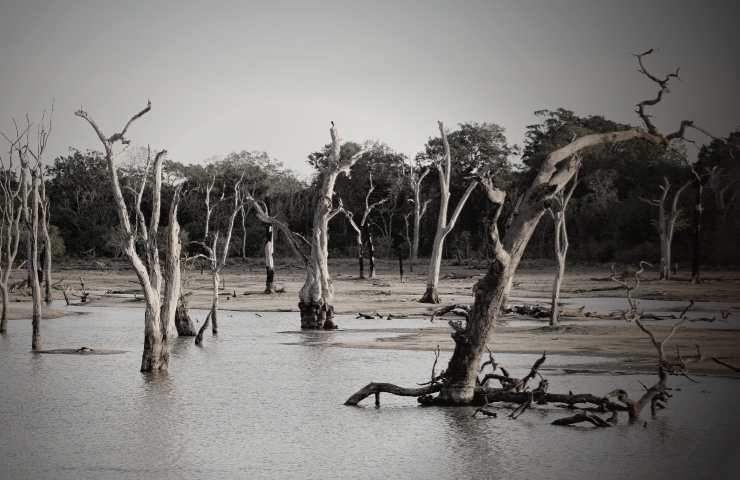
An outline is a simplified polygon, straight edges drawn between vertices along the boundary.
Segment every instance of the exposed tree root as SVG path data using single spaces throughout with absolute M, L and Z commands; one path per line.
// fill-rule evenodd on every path
M 686 314 L 693 304 L 692 301 L 682 313 L 678 322 L 674 324 L 668 335 L 660 341 L 638 318 L 634 322 L 651 340 L 657 352 L 658 381 L 650 387 L 644 386 L 645 391 L 638 400 L 632 400 L 624 389 L 616 389 L 602 396 L 586 393 L 552 393 L 548 391 L 549 382 L 538 372 L 547 359 L 544 353 L 535 361 L 526 375 L 521 378 L 512 377 L 507 370 L 499 365 L 489 349 L 487 359 L 481 365 L 474 392 L 473 400 L 467 405 L 479 407 L 472 414 L 492 418 L 498 416 L 490 407 L 495 403 L 515 406 L 508 417 L 515 419 L 537 405 L 551 405 L 559 408 L 570 409 L 578 408 L 579 413 L 553 421 L 553 425 L 566 426 L 587 423 L 600 428 L 616 423 L 620 412 L 626 413 L 631 422 L 638 420 L 643 410 L 649 405 L 653 416 L 659 410 L 665 408 L 670 396 L 666 383 L 668 375 L 681 375 L 688 377 L 687 361 L 698 361 L 704 358 L 698 346 L 696 355 L 692 357 L 681 357 L 680 349 L 676 348 L 676 359 L 669 361 L 665 356 L 664 347 L 687 320 Z M 355 406 L 371 395 L 375 395 L 375 405 L 380 407 L 380 393 L 386 393 L 401 396 L 417 397 L 417 401 L 423 406 L 449 406 L 454 405 L 441 396 L 432 396 L 447 387 L 445 372 L 437 375 L 436 370 L 439 354 L 437 349 L 430 379 L 418 388 L 406 388 L 387 383 L 370 383 L 348 398 L 344 405 Z M 536 388 L 529 390 L 529 383 L 538 376 L 540 380 Z M 737 371 L 735 367 L 714 358 L 717 362 Z M 501 387 L 489 386 L 490 381 L 497 381 Z M 612 413 L 607 420 L 598 414 Z M 457 306 L 452 305 L 442 308 L 450 311 Z

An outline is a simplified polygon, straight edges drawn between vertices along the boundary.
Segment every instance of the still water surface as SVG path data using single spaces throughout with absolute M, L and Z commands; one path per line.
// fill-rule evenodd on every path
M 152 377 L 139 373 L 144 314 L 138 309 L 89 308 L 81 314 L 43 322 L 44 349 L 82 347 L 127 350 L 125 354 L 104 356 L 36 355 L 29 353 L 30 321 L 10 321 L 9 334 L 0 339 L 0 478 L 99 478 L 322 478 L 507 478 L 549 479 L 736 478 L 740 468 L 739 417 L 740 380 L 702 378 L 696 385 L 682 379 L 671 379 L 679 388 L 667 411 L 648 421 L 647 427 L 623 425 L 609 429 L 565 428 L 548 425 L 563 412 L 531 411 L 512 421 L 502 409 L 498 419 L 473 419 L 469 408 L 421 408 L 411 399 L 383 396 L 381 409 L 343 407 L 345 398 L 370 380 L 387 381 L 410 386 L 429 377 L 432 355 L 427 352 L 332 348 L 326 343 L 380 335 L 372 332 L 294 332 L 299 319 L 292 313 L 223 313 L 218 337 L 206 336 L 203 348 L 194 347 L 192 339 L 179 339 L 173 347 L 169 373 Z M 566 375 L 548 373 L 552 390 L 604 393 L 618 386 L 638 395 L 641 381 L 650 383 L 651 377 Z M 530 355 L 498 355 L 500 361 L 521 375 L 535 358 Z M 368 322 L 339 317 L 340 327 L 351 329 L 367 328 Z M 388 325 L 421 326 L 409 319 Z M 547 363 L 563 362 L 553 356 Z

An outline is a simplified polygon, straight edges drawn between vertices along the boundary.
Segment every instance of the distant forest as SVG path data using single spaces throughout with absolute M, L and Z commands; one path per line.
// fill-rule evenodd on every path
M 667 209 L 680 189 L 672 258 L 686 271 L 696 250 L 704 264 L 740 264 L 737 191 L 740 186 L 740 159 L 735 158 L 740 130 L 723 139 L 716 140 L 698 150 L 692 143 L 675 143 L 670 149 L 638 140 L 595 147 L 583 154 L 579 180 L 568 209 L 567 221 L 573 262 L 660 262 L 660 243 L 657 226 L 659 211 L 655 203 L 665 193 Z M 377 142 L 351 167 L 350 175 L 337 178 L 335 204 L 341 199 L 344 210 L 359 222 L 367 203 L 381 202 L 368 214 L 367 229 L 374 239 L 377 258 L 409 257 L 415 199 L 412 180 L 429 169 L 421 184 L 420 201 L 426 208 L 421 221 L 419 256 L 428 256 L 432 248 L 440 199 L 438 173 L 432 162 L 441 152 L 441 138 L 433 136 L 413 159 Z M 321 179 L 318 173 L 306 183 L 264 151 L 241 151 L 209 164 L 185 165 L 169 158 L 165 163 L 165 179 L 187 178 L 179 214 L 185 251 L 204 238 L 206 188 L 213 184 L 211 229 L 225 229 L 233 203 L 229 199 L 234 185 L 243 175 L 244 188 L 267 205 L 271 214 L 283 219 L 292 230 L 306 235 L 312 224 L 312 209 Z M 506 230 L 505 220 L 516 207 L 516 201 L 548 153 L 582 135 L 630 128 L 598 116 L 578 116 L 566 109 L 536 111 L 539 123 L 528 126 L 523 146 L 509 145 L 503 129 L 494 123 L 463 123 L 448 134 L 452 154 L 451 205 L 455 205 L 480 167 L 494 167 L 496 186 L 510 191 L 498 229 Z M 121 255 L 116 227 L 118 220 L 104 157 L 98 151 L 71 151 L 46 168 L 54 256 L 111 257 Z M 494 211 L 482 188 L 475 188 L 445 246 L 444 258 L 473 263 L 493 256 L 487 229 Z M 231 257 L 262 256 L 265 228 L 246 204 L 236 221 L 230 252 Z M 118 157 L 122 185 L 132 201 L 145 170 L 146 148 L 130 149 Z M 331 220 L 329 248 L 332 257 L 355 257 L 355 233 L 345 213 Z M 553 258 L 553 221 L 547 218 L 539 224 L 525 255 L 529 259 Z M 284 238 L 278 235 L 276 250 L 278 258 L 293 255 Z M 327 146 L 307 155 L 307 161 L 315 167 L 327 153 Z M 351 156 L 362 148 L 356 142 L 344 142 L 340 154 Z M 172 194 L 171 182 L 165 182 L 162 199 L 167 205 Z

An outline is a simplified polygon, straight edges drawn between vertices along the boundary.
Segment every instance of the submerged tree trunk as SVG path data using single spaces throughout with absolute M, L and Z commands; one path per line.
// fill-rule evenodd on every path
M 161 310 L 162 275 L 157 244 L 161 205 L 162 165 L 166 151 L 162 150 L 155 155 L 153 168 L 152 208 L 148 226 L 141 208 L 141 201 L 149 174 L 150 154 L 147 158 L 147 167 L 136 200 L 135 211 L 138 227 L 135 232 L 131 224 L 131 218 L 120 185 L 117 168 L 114 162 L 113 146 L 116 142 L 127 143 L 125 135 L 132 123 L 151 110 L 151 103 L 127 122 L 122 131 L 109 137 L 104 134 L 93 119 L 83 110 L 76 111 L 75 115 L 88 122 L 95 132 L 104 147 L 108 173 L 116 206 L 122 237 L 122 247 L 134 270 L 144 293 L 145 305 L 145 336 L 141 367 L 141 372 L 149 372 L 167 369 L 169 360 L 168 347 L 167 323 L 162 319 Z M 139 239 L 144 241 L 144 255 L 140 257 L 135 243 Z M 169 298 L 165 298 L 164 303 L 168 303 Z
M 169 357 L 166 326 L 162 321 L 159 303 L 157 298 L 153 298 L 146 303 L 145 312 L 145 338 L 144 349 L 142 355 L 141 372 L 149 372 L 167 369 Z
M 324 165 L 320 169 L 322 179 L 316 206 L 314 210 L 313 226 L 309 240 L 310 252 L 306 260 L 306 278 L 304 284 L 299 292 L 299 308 L 301 316 L 301 329 L 331 329 L 336 327 L 333 321 L 334 310 L 332 305 L 333 297 L 333 287 L 328 268 L 328 223 L 341 209 L 332 210 L 335 183 L 339 174 L 348 172 L 350 168 L 364 152 L 363 150 L 346 159 L 341 158 L 340 151 L 340 142 L 336 129 L 333 124 L 330 131 L 332 141 L 328 157 Z
M 182 299 L 178 303 L 175 313 L 175 324 L 177 333 L 179 337 L 195 336 L 197 332 L 196 333 L 195 325 L 190 316 L 187 307 Z
M 213 272 L 212 277 L 212 295 L 211 316 L 211 320 L 212 334 L 216 335 L 218 332 L 217 316 L 219 300 L 219 296 L 220 276 L 218 272 Z
M 39 271 L 39 244 L 38 233 L 40 207 L 39 203 L 39 178 L 37 172 L 31 172 L 31 221 L 28 230 L 30 249 L 30 255 L 28 263 L 30 278 L 30 284 L 32 295 L 32 350 L 36 351 L 41 350 L 41 335 L 40 331 L 42 291 L 37 272 Z
M 3 282 L 0 286 L 0 296 L 2 303 L 2 310 L 0 313 L 0 334 L 7 332 L 7 320 L 8 298 L 8 289 L 7 282 Z

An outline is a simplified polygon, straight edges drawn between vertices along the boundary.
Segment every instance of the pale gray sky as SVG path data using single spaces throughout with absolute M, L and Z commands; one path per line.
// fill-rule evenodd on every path
M 692 118 L 721 136 L 740 124 L 739 8 L 737 2 L 655 1 L 396 1 L 248 2 L 136 1 L 0 0 L 0 128 L 7 131 L 12 116 L 36 115 L 55 100 L 55 130 L 49 146 L 52 154 L 65 153 L 68 147 L 100 148 L 92 130 L 72 113 L 82 105 L 109 134 L 152 99 L 153 111 L 135 125 L 129 135 L 136 144 L 168 148 L 172 158 L 188 163 L 237 150 L 265 150 L 301 174 L 309 172 L 305 156 L 328 141 L 328 122 L 334 119 L 344 140 L 379 139 L 412 156 L 435 131 L 438 118 L 451 126 L 464 121 L 493 121 L 505 127 L 511 140 L 520 143 L 536 109 L 564 106 L 582 114 L 603 114 L 618 121 L 638 122 L 632 110 L 635 102 L 653 94 L 655 88 L 637 74 L 631 53 L 655 47 L 659 52 L 647 61 L 659 73 L 680 65 L 683 78 L 656 113 L 658 126 L 673 128 L 680 118 Z

